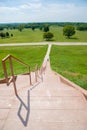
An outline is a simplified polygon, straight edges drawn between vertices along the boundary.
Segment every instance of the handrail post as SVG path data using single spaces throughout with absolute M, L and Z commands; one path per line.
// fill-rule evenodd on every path
M 14 73 L 12 60 L 10 55 L 9 59 L 10 67 L 13 80 L 14 92 L 15 90 L 16 97 L 18 95 L 17 92 L 16 86 Z
M 37 72 L 38 66 L 36 64 L 35 71 L 35 79 L 37 83 Z
M 8 76 L 7 72 L 6 65 L 4 61 L 2 61 L 2 64 L 3 68 L 6 81 L 8 87 Z
M 31 75 L 30 68 L 29 66 L 29 73 L 30 81 L 30 85 L 32 85 L 31 79 Z

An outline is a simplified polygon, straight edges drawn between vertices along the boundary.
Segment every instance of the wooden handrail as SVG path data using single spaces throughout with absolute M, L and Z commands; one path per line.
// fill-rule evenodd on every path
M 12 79 L 15 93 L 16 97 L 18 95 L 17 92 L 16 86 L 14 73 L 12 59 L 13 59 L 20 63 L 28 68 L 29 74 L 30 79 L 29 77 L 30 81 L 30 86 L 32 84 L 31 81 L 30 67 L 29 65 L 25 63 L 21 60 L 9 54 L 10 55 L 7 55 L 4 59 L 3 57 L 2 62 L 4 73 L 6 80 L 7 85 L 9 85 L 9 81 L 7 71 L 6 65 L 6 61 L 9 60 L 10 67 Z
M 4 58 L 3 57 L 2 62 L 4 62 L 8 59 L 10 58 L 8 57 L 12 56 L 10 54 L 8 55 Z
M 25 66 L 30 68 L 30 66 L 29 65 L 25 63 L 21 60 L 11 55 L 10 54 L 11 57 L 23 65 L 25 65 Z

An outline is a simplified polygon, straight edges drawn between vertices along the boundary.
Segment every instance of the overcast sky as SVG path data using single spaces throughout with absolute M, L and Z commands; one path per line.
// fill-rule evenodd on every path
M 0 23 L 4 23 L 21 22 L 87 22 L 87 0 L 0 0 Z

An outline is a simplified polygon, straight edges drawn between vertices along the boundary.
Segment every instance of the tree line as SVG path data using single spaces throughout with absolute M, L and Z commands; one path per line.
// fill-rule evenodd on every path
M 20 32 L 24 31 L 22 30 L 26 28 L 27 29 L 31 28 L 29 29 L 32 29 L 34 31 L 35 29 L 39 29 L 44 32 L 43 34 L 43 38 L 48 41 L 49 41 L 50 39 L 51 41 L 54 36 L 55 35 L 51 32 L 50 31 L 50 26 L 54 25 L 58 26 L 62 26 L 63 28 L 63 35 L 67 38 L 71 38 L 71 36 L 73 36 L 76 32 L 76 30 L 82 31 L 86 31 L 87 29 L 87 23 L 70 23 L 66 22 L 68 23 L 29 23 L 21 24 L 23 23 L 19 24 L 0 24 L 0 37 L 3 38 L 9 38 L 11 36 L 12 38 L 13 34 L 9 34 L 8 32 L 4 33 L 3 30 L 5 29 L 9 30 L 7 29 L 18 29 Z
M 87 26 L 81 25 L 77 27 L 77 30 L 82 31 L 87 31 Z
M 9 34 L 9 32 L 3 33 L 5 32 L 0 32 L 0 37 L 3 38 L 9 38 L 10 36 L 13 37 L 13 34 Z
M 55 25 L 55 26 L 59 26 L 63 27 L 68 25 L 75 26 L 77 30 L 82 30 L 83 28 L 83 32 L 85 30 L 87 30 L 87 23 L 83 23 L 73 22 L 43 22 L 45 23 L 41 22 L 43 23 L 14 23 L 4 24 L 0 24 L 0 30 L 4 30 L 5 29 L 9 30 L 10 28 L 10 30 L 13 29 L 19 29 L 17 30 L 22 31 L 25 27 L 25 29 L 29 29 L 29 28 L 33 30 L 38 29 L 43 30 L 44 26 L 50 26 L 48 27 Z

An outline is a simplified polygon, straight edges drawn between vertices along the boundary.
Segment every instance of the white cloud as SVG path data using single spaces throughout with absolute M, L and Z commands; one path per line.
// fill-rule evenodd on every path
M 31 11 L 36 10 L 40 10 L 42 7 L 42 3 L 36 1 L 39 1 L 37 0 L 33 0 L 36 2 L 30 2 L 14 7 L 16 6 L 11 7 L 13 6 L 1 6 L 0 8 L 0 12 L 11 11 L 16 11 L 21 10 L 19 11 L 28 10 L 33 10 Z
M 15 22 L 47 22 L 45 21 L 50 22 L 62 21 L 81 22 L 79 21 L 83 22 L 87 22 L 87 14 L 85 13 L 83 13 L 87 10 L 87 6 L 79 5 L 81 6 L 76 6 L 75 4 L 71 3 L 72 4 L 66 3 L 67 4 L 52 3 L 54 4 L 50 3 L 49 4 L 45 3 L 41 3 L 41 0 L 35 0 L 31 1 L 32 0 L 28 1 L 23 4 L 17 6 L 11 7 L 7 6 L 6 8 L 6 6 L 0 7 L 0 16 L 3 16 L 3 12 L 5 15 L 5 17 L 0 20 L 0 22 L 2 21 L 4 22 L 6 17 L 6 21 L 11 22 L 11 20 Z M 6 15 L 9 14 L 9 16 Z M 14 15 L 14 19 L 13 17 Z
M 86 10 L 87 10 L 87 6 L 77 6 L 74 4 L 48 4 L 50 5 L 45 5 L 47 6 L 43 7 L 42 12 L 42 14 L 44 18 L 45 19 L 49 21 L 73 21 L 71 22 L 77 21 L 78 22 L 83 21 L 87 22 L 87 14 L 83 12 Z
M 40 3 L 29 3 L 19 6 L 19 9 L 23 9 L 28 10 L 26 9 L 36 10 L 40 9 L 42 6 L 42 4 Z
M 1 12 L 10 11 L 16 11 L 20 10 L 16 7 L 10 7 L 2 6 L 4 7 L 0 7 L 0 14 Z

